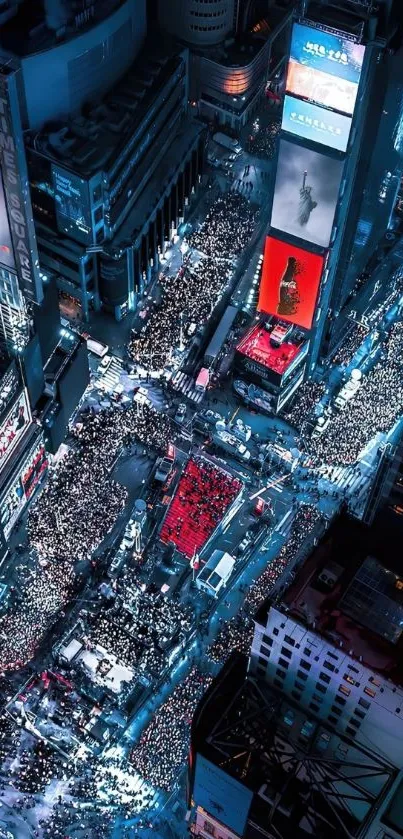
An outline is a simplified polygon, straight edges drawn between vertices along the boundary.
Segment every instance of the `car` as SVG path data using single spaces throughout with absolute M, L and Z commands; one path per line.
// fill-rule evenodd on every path
M 98 370 L 104 372 L 106 371 L 110 364 L 112 360 L 112 357 L 108 355 L 105 355 L 101 360 L 98 366 Z
M 210 424 L 215 425 L 219 421 L 223 419 L 221 414 L 210 409 L 200 412 L 199 417 L 206 422 Z
M 165 457 L 160 459 L 157 463 L 155 474 L 155 480 L 161 483 L 165 483 L 171 472 L 173 468 L 173 461 L 169 458 Z
M 133 547 L 135 543 L 135 539 L 134 536 L 130 535 L 125 535 L 123 539 L 121 544 L 122 546 L 125 550 L 129 550 Z
M 175 414 L 175 421 L 181 424 L 183 423 L 186 417 L 186 404 L 182 403 L 180 403 Z

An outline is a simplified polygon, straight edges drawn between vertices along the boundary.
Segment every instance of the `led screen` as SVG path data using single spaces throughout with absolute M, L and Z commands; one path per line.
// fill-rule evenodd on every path
M 290 59 L 288 66 L 286 88 L 288 92 L 312 100 L 317 103 L 343 112 L 347 114 L 353 115 L 358 88 L 356 84 L 319 71 L 305 65 L 301 65 Z
M 72 173 L 53 165 L 52 170 L 55 200 L 56 215 L 59 231 L 70 235 L 77 241 L 87 244 L 91 242 L 91 217 L 89 199 L 88 183 Z
M 282 122 L 282 129 L 305 139 L 320 143 L 334 149 L 344 152 L 347 147 L 351 125 L 351 118 L 323 108 L 311 103 L 285 95 Z
M 327 247 L 329 244 L 343 169 L 343 162 L 281 139 L 280 144 L 272 211 L 271 226 L 317 245 Z
M 258 309 L 268 314 L 275 315 L 284 320 L 308 329 L 311 327 L 323 268 L 324 258 L 297 247 L 288 244 L 272 237 L 267 237 L 266 241 L 262 277 L 259 296 Z
M 341 34 L 332 33 L 297 23 L 293 27 L 290 54 L 291 59 L 300 64 L 358 85 L 362 69 L 365 51 L 365 47 L 350 40 Z
M 26 501 L 19 477 L 18 479 L 14 481 L 2 498 L 0 506 L 1 510 L 1 523 L 5 538 L 7 539 Z
M 25 392 L 22 392 L 14 404 L 0 428 L 0 472 L 14 449 L 20 440 L 31 421 L 30 413 L 27 398 Z
M 21 481 L 25 496 L 28 500 L 33 493 L 42 475 L 47 468 L 48 464 L 46 451 L 43 442 L 39 442 L 35 448 L 31 453 L 25 464 L 24 469 L 21 475 Z
M 214 816 L 225 826 L 239 835 L 243 834 L 253 794 L 246 786 L 197 753 L 193 797 L 197 805 L 201 807 Z
M 10 230 L 5 200 L 3 181 L 2 175 L 0 171 L 0 263 L 7 268 L 15 269 L 15 263 L 12 243 Z

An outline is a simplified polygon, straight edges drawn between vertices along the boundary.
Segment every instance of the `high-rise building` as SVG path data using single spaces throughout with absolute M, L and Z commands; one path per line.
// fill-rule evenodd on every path
M 188 46 L 205 47 L 216 45 L 223 42 L 229 35 L 233 34 L 237 22 L 238 0 L 198 0 L 160 0 L 158 13 L 161 26 L 168 32 L 173 35 Z
M 217 839 L 277 839 L 291 836 L 297 839 L 344 839 L 393 836 L 385 827 L 390 824 L 402 826 L 396 811 L 402 782 L 400 770 L 368 745 L 356 742 L 300 706 L 294 699 L 273 689 L 266 683 L 246 674 L 246 657 L 234 653 L 199 703 L 193 718 L 189 762 L 189 791 L 190 829 L 194 836 Z
M 301 569 L 280 603 L 266 602 L 257 612 L 248 672 L 271 685 L 273 689 L 295 701 L 307 712 L 357 743 L 371 748 L 397 766 L 402 763 L 403 709 L 403 676 L 401 666 L 401 651 L 403 640 L 403 580 L 400 575 L 400 563 L 383 531 L 367 528 L 358 522 L 342 517 L 333 524 Z
M 393 126 L 399 122 L 400 99 L 397 92 L 402 72 L 396 4 L 387 0 L 375 9 L 372 4 L 341 1 L 337 3 L 304 3 L 294 19 L 285 84 L 285 92 L 271 218 L 271 234 L 287 248 L 301 247 L 301 255 L 294 268 L 296 293 L 293 297 L 292 312 L 274 310 L 272 300 L 278 298 L 278 286 L 287 264 L 286 253 L 282 269 L 275 272 L 276 288 L 266 289 L 260 300 L 260 311 L 304 327 L 309 341 L 308 373 L 312 372 L 319 358 L 332 352 L 349 328 L 351 311 L 366 303 L 376 267 L 390 250 L 394 238 L 391 217 L 403 164 L 398 138 L 393 136 Z M 312 290 L 303 269 L 315 255 L 323 258 L 323 269 L 319 285 L 315 287 L 315 298 L 310 325 L 304 322 L 304 307 Z M 371 257 L 370 271 L 364 275 Z M 368 182 L 368 169 L 374 174 Z

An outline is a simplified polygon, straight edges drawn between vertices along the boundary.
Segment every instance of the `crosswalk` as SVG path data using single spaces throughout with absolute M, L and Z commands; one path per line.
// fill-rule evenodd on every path
M 171 381 L 172 389 L 179 391 L 186 397 L 197 404 L 201 402 L 205 394 L 195 388 L 194 379 L 183 372 L 179 371 L 174 376 Z
M 122 372 L 122 365 L 119 359 L 113 357 L 111 362 L 109 366 L 105 372 L 101 376 L 97 381 L 97 385 L 108 392 L 112 392 L 118 383 L 120 379 Z
M 330 469 L 323 467 L 319 470 L 321 479 L 332 485 L 333 489 L 338 489 L 347 490 L 348 494 L 350 494 L 360 487 L 363 483 L 367 483 L 368 478 L 361 470 L 357 470 L 352 466 L 346 467 L 334 467 Z

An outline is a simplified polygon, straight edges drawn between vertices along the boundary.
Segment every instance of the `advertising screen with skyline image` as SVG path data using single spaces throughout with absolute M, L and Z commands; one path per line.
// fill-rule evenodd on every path
M 344 162 L 285 140 L 281 140 L 279 152 L 272 212 L 271 226 L 308 242 L 325 247 L 329 245 L 339 193 Z

